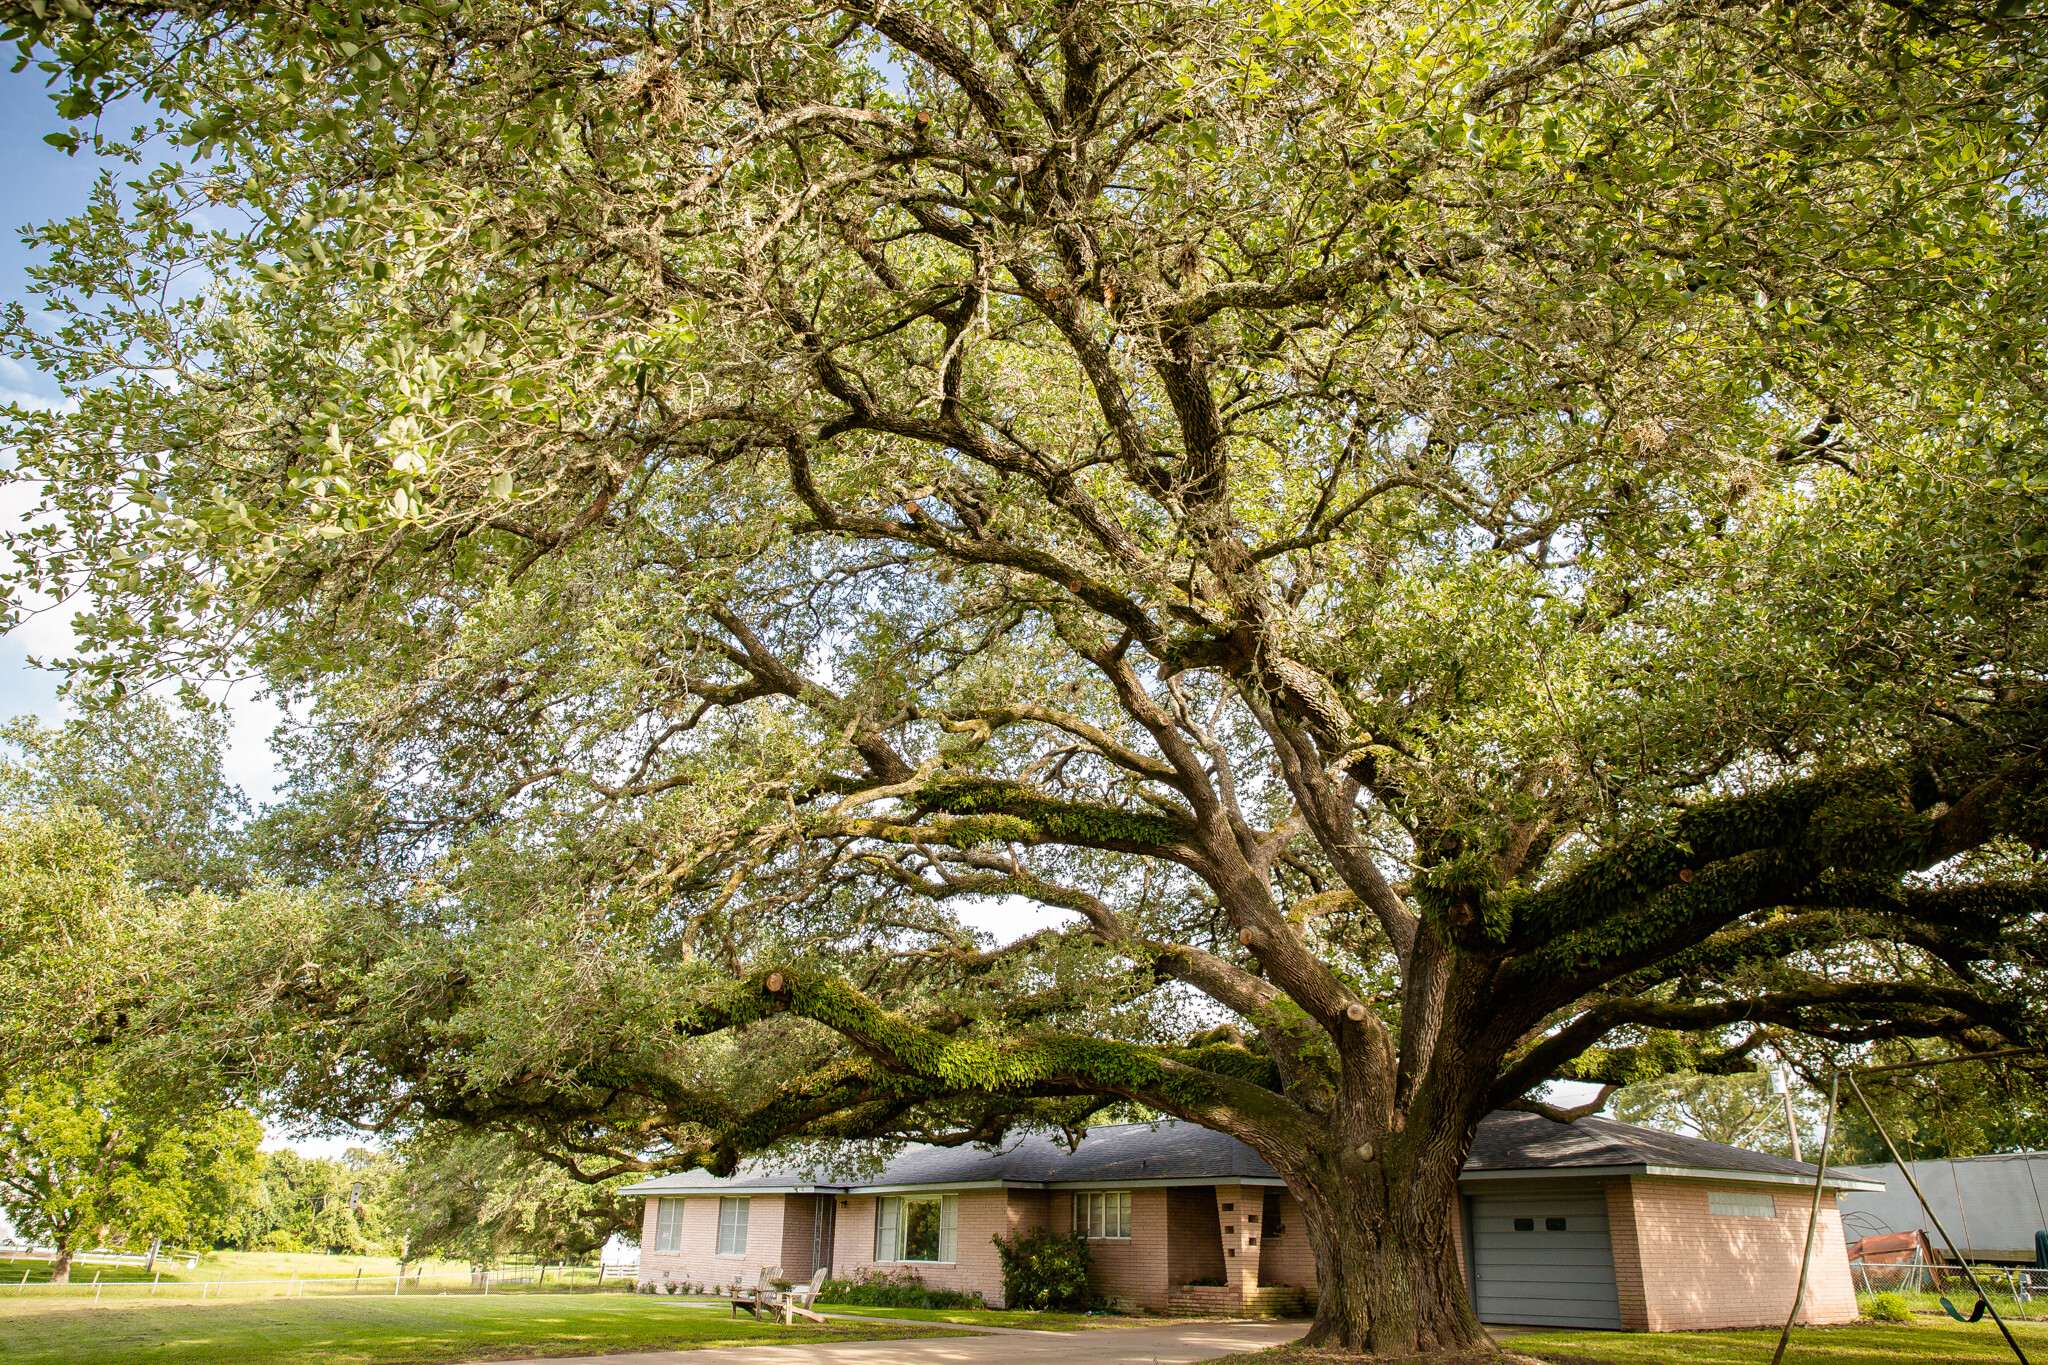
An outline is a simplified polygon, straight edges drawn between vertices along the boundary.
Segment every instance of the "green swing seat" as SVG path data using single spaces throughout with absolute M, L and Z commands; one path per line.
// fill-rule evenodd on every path
M 1939 1303 L 1949 1316 L 1958 1322 L 1973 1324 L 1982 1321 L 1989 1308 L 1988 1302 L 1980 1296 L 1967 1318 L 1950 1299 L 1944 1296 L 1939 1298 Z M 2035 1252 L 2037 1268 L 2048 1270 L 2048 1230 L 2042 1230 L 2035 1233 Z

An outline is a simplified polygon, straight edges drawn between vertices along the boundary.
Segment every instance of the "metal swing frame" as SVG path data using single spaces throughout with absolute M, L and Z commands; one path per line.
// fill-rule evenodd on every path
M 1844 1078 L 1922 1207 L 1983 1306 L 1995 1322 L 2020 1365 L 2030 1365 L 2024 1351 L 1933 1210 L 1890 1136 L 1856 1082 L 1857 1074 L 1923 1070 L 1931 1067 L 2025 1055 L 2041 1055 L 2040 1048 L 2011 1048 L 1927 1061 L 1835 1070 L 1831 1078 L 1827 1116 L 1814 1184 L 1813 1198 L 1797 1290 L 1770 1365 L 1781 1365 L 1806 1291 L 1816 1235 L 1841 1082 Z

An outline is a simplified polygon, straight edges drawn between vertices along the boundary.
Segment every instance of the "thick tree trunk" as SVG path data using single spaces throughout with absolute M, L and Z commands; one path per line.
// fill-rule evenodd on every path
M 67 1245 L 60 1245 L 55 1248 L 55 1254 L 50 1264 L 50 1283 L 55 1284 L 68 1284 L 74 1253 L 73 1249 Z
M 1409 1142 L 1369 1156 L 1358 1147 L 1323 1152 L 1314 1172 L 1288 1173 L 1291 1189 L 1301 1204 L 1318 1271 L 1321 1302 L 1304 1344 L 1386 1357 L 1465 1350 L 1488 1342 L 1473 1311 L 1457 1259 L 1456 1182 L 1463 1152 L 1447 1152 L 1442 1141 Z

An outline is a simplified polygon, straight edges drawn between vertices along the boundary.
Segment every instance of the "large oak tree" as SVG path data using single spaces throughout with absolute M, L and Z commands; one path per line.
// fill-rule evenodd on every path
M 1312 1339 L 1390 1355 L 1478 1340 L 1449 1236 L 1456 1176 L 1477 1121 L 1552 1082 L 1738 1070 L 1777 1036 L 1986 1047 L 2034 1038 L 2043 902 L 2031 872 L 2043 810 L 2040 58 L 2023 12 L 1868 0 L 1406 0 L 1378 7 L 1028 1 L 576 5 L 496 1 L 34 4 L 15 7 L 18 41 L 51 65 L 77 140 L 113 94 L 140 90 L 189 154 L 42 231 L 54 326 L 11 325 L 16 353 L 67 380 L 75 411 L 12 414 L 19 474 L 46 490 L 41 516 L 13 537 L 17 594 L 84 592 L 82 677 L 115 690 L 161 674 L 250 666 L 306 708 L 294 801 L 271 820 L 270 846 L 328 898 L 285 915 L 275 897 L 204 938 L 244 975 L 242 1043 L 306 1109 L 513 1127 L 587 1174 L 710 1163 L 803 1138 L 981 1139 L 1130 1102 L 1235 1134 L 1275 1165 L 1300 1199 L 1324 1289 Z M 1015 898 L 1058 912 L 1044 931 L 999 944 L 963 928 L 962 909 Z

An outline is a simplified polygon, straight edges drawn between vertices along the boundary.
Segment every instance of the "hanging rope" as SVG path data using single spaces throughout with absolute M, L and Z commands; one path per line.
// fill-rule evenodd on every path
M 2033 1157 L 2022 1143 L 2021 1150 L 2021 1158 L 2029 1179 L 2030 1187 L 2036 1202 L 2037 1214 L 2037 1228 L 2048 1231 L 2048 1210 L 2044 1210 L 2043 1199 L 2033 1171 Z M 2010 1070 L 2001 1066 L 2001 1071 L 2005 1073 L 2005 1085 L 2009 1092 L 2011 1088 Z
M 1889 1133 L 1862 1092 L 1853 1073 L 1846 1073 L 1850 1087 L 1912 1189 L 1923 1210 L 1938 1232 L 1981 1302 L 1999 1328 L 2021 1365 L 2028 1365 L 2027 1358 L 2005 1322 L 1978 1281 L 1973 1269 L 1958 1248 L 1927 1200 L 1912 1172 L 1900 1157 Z
M 2037 1227 L 2048 1231 L 2048 1212 L 2044 1212 L 2042 1197 L 2033 1172 L 2033 1154 L 2023 1150 L 2021 1154 L 2023 1165 L 2027 1172 L 2037 1206 Z
M 1980 1307 L 1993 1318 L 2020 1365 L 2030 1365 L 2024 1353 L 2005 1322 L 1978 1283 L 1971 1267 L 1962 1257 L 1931 1207 L 1886 1129 L 1858 1085 L 1855 1072 L 1845 1067 L 1833 1072 L 1823 1143 L 1814 1179 L 1814 1194 L 1798 1288 L 1770 1365 L 1781 1365 L 1807 1284 L 1838 1102 L 1840 1082 L 1846 1078 L 1854 1095 L 1883 1142 L 1893 1164 L 1897 1165 L 1927 1216 L 1978 1293 Z M 2021 1056 L 2040 1057 L 2043 1048 L 2016 1047 L 1954 1057 L 1862 1068 L 1863 1075 L 1895 1071 L 1915 1071 L 1937 1066 Z M 2039 1194 L 2036 1186 L 2037 1213 L 2039 1209 Z
M 1956 1168 L 1956 1150 L 1951 1130 L 1946 1121 L 1938 1082 L 1935 1088 L 1935 1104 L 1938 1124 L 1941 1128 L 1946 1157 L 1959 1212 L 1965 1231 L 1965 1242 L 1973 1251 L 1975 1246 Z M 1978 1320 L 1974 1316 L 1971 1321 Z

